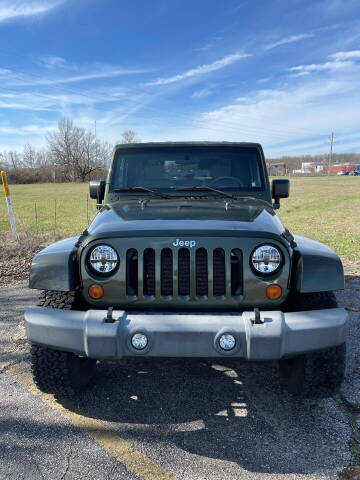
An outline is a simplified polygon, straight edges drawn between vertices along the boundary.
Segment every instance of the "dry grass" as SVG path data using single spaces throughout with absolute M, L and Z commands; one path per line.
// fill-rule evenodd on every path
M 279 214 L 283 222 L 291 232 L 313 238 L 326 244 L 340 255 L 344 260 L 355 261 L 359 260 L 360 242 L 360 224 L 359 220 L 360 204 L 360 177 L 345 177 L 341 177 L 299 178 L 291 179 L 291 193 L 290 198 L 283 201 Z
M 0 234 L 0 286 L 23 281 L 27 278 L 31 261 L 34 255 L 48 244 L 57 239 L 51 236 L 44 234 L 39 235 L 33 232 L 29 229 L 24 229 L 19 235 L 19 240 L 15 239 L 11 232 L 8 232 Z

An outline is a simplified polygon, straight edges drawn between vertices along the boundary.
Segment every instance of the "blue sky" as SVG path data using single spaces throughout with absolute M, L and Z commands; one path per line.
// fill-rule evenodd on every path
M 42 146 L 47 132 L 56 126 L 60 117 L 71 117 L 82 127 L 93 128 L 96 119 L 98 135 L 112 143 L 120 139 L 122 130 L 132 128 L 143 141 L 200 140 L 261 141 L 268 156 L 328 152 L 328 137 L 333 130 L 337 140 L 335 151 L 347 152 L 360 151 L 360 0 L 57 0 L 0 0 L 0 150 L 21 149 L 25 143 Z

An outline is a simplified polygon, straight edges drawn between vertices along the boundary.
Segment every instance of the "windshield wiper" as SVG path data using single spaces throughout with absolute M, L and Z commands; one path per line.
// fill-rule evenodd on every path
M 112 191 L 116 193 L 129 192 L 147 192 L 162 198 L 167 199 L 169 198 L 169 196 L 162 193 L 154 189 L 153 189 L 146 187 L 141 186 L 137 186 L 135 187 L 123 188 L 119 188 L 112 190 Z
M 206 191 L 211 191 L 219 194 L 225 197 L 232 199 L 236 199 L 237 198 L 233 195 L 229 194 L 225 192 L 209 186 L 195 186 L 191 187 L 184 187 L 175 189 L 175 191 L 199 191 L 197 192 Z

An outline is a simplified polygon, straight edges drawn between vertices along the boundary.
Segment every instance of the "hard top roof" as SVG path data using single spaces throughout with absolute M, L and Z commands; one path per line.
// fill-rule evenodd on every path
M 248 142 L 225 142 L 197 141 L 184 141 L 180 142 L 157 142 L 135 143 L 116 144 L 115 150 L 121 149 L 132 148 L 171 147 L 188 146 L 205 146 L 228 147 L 253 147 L 258 148 L 262 150 L 262 146 L 258 143 Z

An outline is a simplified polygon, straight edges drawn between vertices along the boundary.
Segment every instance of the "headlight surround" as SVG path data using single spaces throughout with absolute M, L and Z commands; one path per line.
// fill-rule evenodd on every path
M 102 276 L 107 276 L 113 274 L 117 269 L 119 265 L 120 261 L 119 256 L 115 249 L 107 245 L 96 245 L 90 252 L 88 258 L 88 264 L 91 270 L 95 273 Z
M 250 265 L 253 270 L 256 274 L 265 275 L 271 275 L 279 271 L 283 264 L 283 257 L 282 253 L 280 249 L 270 244 L 263 244 L 265 245 L 260 245 L 254 249 L 250 257 Z

